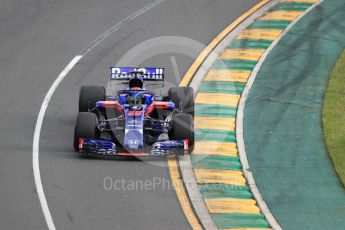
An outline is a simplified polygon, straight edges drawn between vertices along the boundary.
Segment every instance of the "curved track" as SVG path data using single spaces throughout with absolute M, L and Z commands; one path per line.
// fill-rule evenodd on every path
M 170 35 L 187 37 L 206 44 L 228 24 L 257 2 L 256 0 L 246 1 L 239 0 L 233 1 L 222 0 L 216 1 L 203 0 L 171 1 L 167 0 L 125 25 L 84 57 L 69 74 L 55 93 L 47 111 L 42 129 L 40 148 L 40 166 L 43 185 L 50 210 L 57 229 L 189 229 L 190 227 L 181 209 L 175 193 L 161 184 L 152 189 L 140 189 L 128 191 L 104 188 L 104 178 L 123 179 L 127 181 L 127 186 L 132 181 L 143 181 L 148 183 L 154 180 L 169 183 L 169 174 L 166 167 L 156 166 L 146 162 L 125 160 L 117 161 L 87 159 L 79 158 L 73 151 L 71 144 L 79 86 L 87 84 L 105 84 L 109 66 L 113 65 L 132 47 L 151 38 Z M 32 138 L 37 115 L 43 99 L 50 86 L 67 63 L 96 37 L 124 18 L 150 3 L 146 0 L 140 2 L 132 0 L 117 2 L 106 0 L 69 1 L 5 0 L 0 2 L 0 104 L 1 108 L 0 137 L 1 154 L 0 179 L 2 183 L 0 191 L 0 199 L 2 206 L 0 213 L 0 229 L 46 229 L 46 225 L 38 199 L 32 174 L 31 161 Z M 176 58 L 179 71 L 182 75 L 192 62 L 192 58 L 172 53 L 166 53 L 146 60 L 142 65 L 166 66 L 170 84 L 177 84 L 180 79 L 174 75 L 171 56 Z M 167 163 L 161 160 L 163 166 Z

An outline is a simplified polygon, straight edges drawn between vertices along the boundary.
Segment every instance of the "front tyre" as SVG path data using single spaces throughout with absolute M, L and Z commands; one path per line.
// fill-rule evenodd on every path
M 194 124 L 193 117 L 189 114 L 179 113 L 181 114 L 177 114 L 173 115 L 172 122 L 172 127 L 169 133 L 169 136 L 170 140 L 188 140 L 188 152 L 190 153 L 193 151 L 194 147 Z M 183 153 L 179 154 L 177 155 L 183 155 Z
M 84 138 L 97 139 L 98 138 L 100 134 L 97 123 L 97 118 L 96 114 L 88 112 L 79 112 L 78 115 L 75 126 L 74 139 L 74 147 L 77 152 L 79 151 L 79 140 L 80 138 Z
M 88 112 L 92 109 L 96 107 L 96 103 L 99 101 L 104 101 L 106 96 L 106 92 L 104 87 L 100 86 L 82 86 L 80 90 L 79 99 L 79 112 Z
M 168 96 L 171 101 L 175 103 L 176 108 L 184 113 L 190 114 L 193 118 L 194 116 L 194 106 L 195 102 L 194 101 L 194 89 L 191 87 L 173 87 L 169 89 Z

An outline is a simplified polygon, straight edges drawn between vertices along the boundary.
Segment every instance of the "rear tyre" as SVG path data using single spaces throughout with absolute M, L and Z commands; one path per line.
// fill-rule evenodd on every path
M 189 144 L 188 152 L 191 153 L 194 149 L 194 126 L 193 117 L 189 114 L 179 113 L 181 114 L 177 114 L 173 115 L 172 124 L 172 128 L 169 133 L 169 136 L 170 140 L 188 140 L 188 146 Z M 182 153 L 177 155 L 183 155 L 183 151 Z
M 97 118 L 96 114 L 88 112 L 79 112 L 78 115 L 75 126 L 74 139 L 74 147 L 76 151 L 79 151 L 79 138 L 85 138 L 96 139 L 98 138 L 100 133 L 97 124 Z
M 80 90 L 79 99 L 79 112 L 87 112 L 96 107 L 96 102 L 105 100 L 106 92 L 104 87 L 100 86 L 82 86 Z
M 184 113 L 190 114 L 193 118 L 194 116 L 194 91 L 192 87 L 173 87 L 169 89 L 168 96 L 171 101 L 175 103 L 177 109 L 180 110 Z

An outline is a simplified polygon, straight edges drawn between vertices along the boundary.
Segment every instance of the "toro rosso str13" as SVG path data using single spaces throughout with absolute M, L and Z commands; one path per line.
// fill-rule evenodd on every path
M 107 91 L 105 87 L 97 86 L 85 86 L 81 87 L 79 98 L 79 111 L 75 126 L 74 143 L 75 151 L 89 155 L 118 156 L 160 156 L 172 154 L 180 155 L 193 151 L 194 141 L 194 126 L 193 122 L 194 112 L 194 90 L 190 87 L 170 87 L 167 95 L 163 97 L 161 91 L 164 85 L 164 68 L 154 68 L 112 67 L 110 70 L 110 79 L 107 86 Z

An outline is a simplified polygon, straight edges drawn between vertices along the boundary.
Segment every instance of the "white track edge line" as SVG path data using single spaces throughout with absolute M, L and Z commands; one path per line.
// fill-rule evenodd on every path
M 282 229 L 274 216 L 269 209 L 260 192 L 257 186 L 253 175 L 250 170 L 246 152 L 243 134 L 243 122 L 245 105 L 249 92 L 252 87 L 254 82 L 257 75 L 268 55 L 278 43 L 291 29 L 291 28 L 307 14 L 321 4 L 325 0 L 320 0 L 319 2 L 314 4 L 303 13 L 287 27 L 284 31 L 269 47 L 265 52 L 253 70 L 250 76 L 242 93 L 238 107 L 236 122 L 236 136 L 239 154 L 245 177 L 247 178 L 250 189 L 260 208 L 266 219 L 274 230 L 278 230 Z
M 56 230 L 56 228 L 47 202 L 42 183 L 41 175 L 39 165 L 39 146 L 41 130 L 43 123 L 44 117 L 50 101 L 55 91 L 66 76 L 81 59 L 89 52 L 93 49 L 99 44 L 106 39 L 113 33 L 119 29 L 124 25 L 129 22 L 156 6 L 165 1 L 166 0 L 156 0 L 123 19 L 119 22 L 103 33 L 92 42 L 88 46 L 88 47 L 80 52 L 80 55 L 75 56 L 64 69 L 59 75 L 58 77 L 51 86 L 46 95 L 42 103 L 38 116 L 36 123 L 33 140 L 32 157 L 32 163 L 34 179 L 36 189 L 40 203 L 45 219 L 47 225 L 49 230 Z
M 50 88 L 46 96 L 45 97 L 40 109 L 36 124 L 33 142 L 33 153 L 32 158 L 34 178 L 38 196 L 40 201 L 41 206 L 49 229 L 54 230 L 56 229 L 49 209 L 43 188 L 40 171 L 39 164 L 39 147 L 40 135 L 43 122 L 46 110 L 53 95 L 56 89 L 68 73 L 76 64 L 83 56 L 78 55 L 74 57 L 61 73 Z

